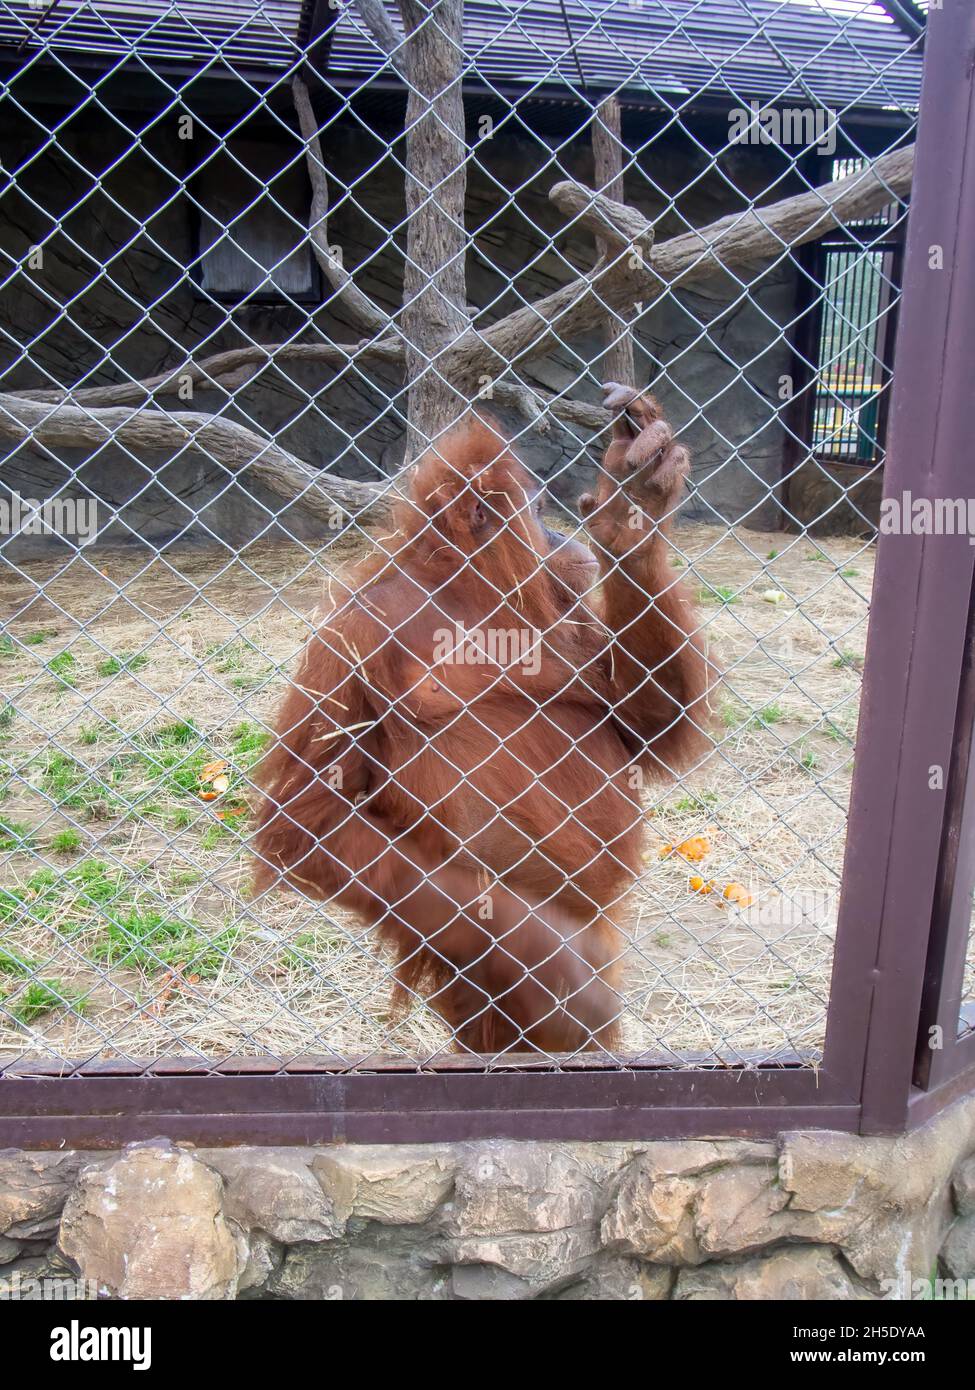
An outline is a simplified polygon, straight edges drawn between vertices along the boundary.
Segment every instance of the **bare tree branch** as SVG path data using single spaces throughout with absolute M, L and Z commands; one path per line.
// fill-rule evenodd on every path
M 309 226 L 310 241 L 320 269 L 356 322 L 366 331 L 377 336 L 388 332 L 394 327 L 392 319 L 355 285 L 350 274 L 345 270 L 340 256 L 336 257 L 328 242 L 327 225 L 329 206 L 326 168 L 323 160 L 318 123 L 315 117 L 307 86 L 299 75 L 293 79 L 293 97 L 306 150 L 306 162 L 312 193 Z
M 403 36 L 397 32 L 384 7 L 381 0 L 356 0 L 357 8 L 362 19 L 379 48 L 389 57 L 393 67 L 401 77 L 405 75 L 405 67 L 403 55 Z
M 316 471 L 273 442 L 237 423 L 197 413 L 117 408 L 92 409 L 63 404 L 52 407 L 8 394 L 0 394 L 0 438 L 18 446 L 27 444 L 53 448 L 97 448 L 117 444 L 138 452 L 162 451 L 173 457 L 187 449 L 199 450 L 234 473 L 245 473 L 284 501 L 297 505 L 332 529 L 341 516 L 352 515 L 373 520 L 386 517 L 393 499 L 376 485 L 336 478 Z
M 95 407 L 146 403 L 154 397 L 172 395 L 199 387 L 227 389 L 236 381 L 239 385 L 239 374 L 269 363 L 293 362 L 319 364 L 340 370 L 350 362 L 367 359 L 401 367 L 405 359 L 402 343 L 391 338 L 345 345 L 292 343 L 263 345 L 257 344 L 230 350 L 199 360 L 188 359 L 179 366 L 140 381 L 125 382 L 107 386 L 19 390 L 10 394 L 16 398 L 50 404 L 67 403 Z
M 697 283 L 723 270 L 739 271 L 747 264 L 780 255 L 786 249 L 820 237 L 838 227 L 873 214 L 908 192 L 912 181 L 914 145 L 887 154 L 852 175 L 771 205 L 728 216 L 708 226 L 659 243 L 650 257 L 620 253 L 611 264 L 598 264 L 593 271 L 488 327 L 467 334 L 441 362 L 441 370 L 455 379 L 476 380 L 482 374 L 498 373 L 509 365 L 542 355 L 558 343 L 593 330 L 608 307 L 631 310 L 637 302 L 643 310 L 673 287 Z M 631 209 L 604 198 L 598 214 L 622 234 L 625 228 L 645 237 L 652 225 Z M 549 195 L 561 209 L 577 216 L 593 197 L 591 191 L 570 183 L 555 184 Z

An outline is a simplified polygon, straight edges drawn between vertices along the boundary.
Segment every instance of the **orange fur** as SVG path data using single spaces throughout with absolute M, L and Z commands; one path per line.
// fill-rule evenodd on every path
M 492 424 L 472 419 L 419 461 L 392 540 L 349 574 L 311 642 L 279 713 L 276 740 L 262 767 L 263 798 L 255 842 L 258 890 L 289 885 L 354 910 L 396 948 L 400 991 L 423 993 L 453 1029 L 457 1045 L 480 1053 L 530 1047 L 554 1053 L 616 1045 L 620 940 L 612 915 L 640 863 L 644 813 L 627 775 L 632 765 L 681 767 L 700 750 L 707 671 L 694 629 L 694 613 L 657 542 L 604 567 L 601 604 L 590 605 L 574 586 L 577 569 L 557 558 L 534 507 L 532 479 Z M 517 662 L 437 656 L 443 632 L 516 633 L 531 655 Z M 611 650 L 607 626 L 619 634 Z

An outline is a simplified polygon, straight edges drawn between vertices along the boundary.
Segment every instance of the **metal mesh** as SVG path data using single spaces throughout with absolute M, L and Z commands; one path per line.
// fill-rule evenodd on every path
M 915 124 L 921 41 L 867 0 L 670 0 L 666 3 L 468 4 L 353 5 L 156 3 L 0 4 L 5 142 L 1 432 L 6 455 L 0 891 L 0 1053 L 59 1059 L 162 1057 L 440 1061 L 453 1049 L 566 1061 L 815 1060 L 824 1032 L 885 433 L 906 191 L 896 154 Z M 604 568 L 546 628 L 526 623 L 476 699 L 462 680 L 458 708 L 432 715 L 409 700 L 455 689 L 432 656 L 380 697 L 371 682 L 381 650 L 410 651 L 412 570 L 387 504 L 408 492 L 424 445 L 464 471 L 453 428 L 471 407 L 492 417 L 543 492 L 545 548 L 591 543 Z M 612 422 L 639 435 L 644 422 L 599 386 L 622 365 L 655 399 L 693 461 L 677 525 L 651 541 L 666 578 L 614 632 L 600 606 L 624 562 L 577 509 L 577 496 L 631 477 L 606 455 Z M 310 695 L 320 756 L 294 755 L 298 790 L 274 783 L 279 813 L 312 838 L 251 895 L 259 760 L 293 732 L 278 714 L 309 640 L 328 650 L 333 684 Z M 666 688 L 672 656 L 697 645 L 708 656 L 707 707 L 635 716 L 633 695 Z M 481 574 L 497 534 L 529 525 L 515 485 L 487 509 L 485 539 L 450 555 L 457 571 Z M 418 826 L 445 854 L 376 888 L 377 850 L 361 855 L 362 823 L 409 859 Z M 676 771 L 653 752 L 670 729 L 690 720 L 705 736 Z M 397 612 L 352 596 L 378 551 Z M 500 632 L 533 577 L 492 574 Z M 661 614 L 682 583 L 694 615 L 660 653 Z M 346 808 L 324 850 L 306 780 Z M 585 668 L 564 670 L 571 623 L 600 633 Z M 446 546 L 458 502 L 430 502 L 421 528 Z M 455 623 L 452 579 L 428 568 L 429 602 Z M 456 778 L 449 797 L 416 798 L 433 759 Z M 444 903 L 471 927 L 466 948 L 425 915 Z M 367 767 L 367 791 L 328 784 L 330 767 Z M 379 925 L 406 918 L 405 965 Z M 621 786 L 631 811 L 595 809 Z M 798 221 L 774 208 L 810 196 Z M 369 712 L 343 716 L 353 686 Z M 514 680 L 503 716 L 490 703 Z M 615 920 L 594 956 L 599 919 Z M 393 733 L 412 718 L 410 749 Z

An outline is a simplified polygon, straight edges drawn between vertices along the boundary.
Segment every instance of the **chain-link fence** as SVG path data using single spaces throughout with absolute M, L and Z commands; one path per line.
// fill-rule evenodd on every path
M 816 1060 L 824 1034 L 884 450 L 924 30 L 917 6 L 854 0 L 733 0 L 333 3 L 9 3 L 0 5 L 4 90 L 3 436 L 2 855 L 0 859 L 0 1053 L 55 1059 L 248 1058 L 430 1063 L 460 1052 L 669 1063 Z

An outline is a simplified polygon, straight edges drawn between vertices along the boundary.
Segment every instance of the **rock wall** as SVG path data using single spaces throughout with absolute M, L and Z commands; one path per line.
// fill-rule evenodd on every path
M 179 139 L 177 113 L 146 130 L 141 148 L 114 122 L 94 109 L 74 118 L 45 149 L 36 124 L 12 112 L 0 143 L 3 168 L 22 171 L 8 199 L 2 249 L 16 263 L 42 243 L 44 264 L 11 277 L 0 300 L 0 390 L 106 384 L 165 371 L 194 351 L 207 355 L 249 342 L 274 343 L 295 338 L 356 342 L 361 334 L 319 303 L 302 308 L 282 303 L 219 304 L 202 296 L 187 268 L 197 260 L 199 231 L 192 201 L 179 193 L 178 181 L 203 161 L 197 145 Z M 693 454 L 695 491 L 685 509 L 687 517 L 774 527 L 786 434 L 779 416 L 779 380 L 792 369 L 787 334 L 795 316 L 796 268 L 784 258 L 742 296 L 739 280 L 722 275 L 654 307 L 638 328 L 638 375 L 648 381 L 663 373 L 658 394 Z M 547 197 L 552 183 L 567 177 L 593 182 L 591 148 L 581 137 L 553 148 L 509 125 L 478 146 L 469 170 L 467 224 L 477 234 L 467 267 L 469 300 L 497 318 L 567 281 L 595 255 L 589 235 L 567 225 Z M 4 462 L 4 482 L 26 496 L 95 494 L 117 518 L 105 540 L 221 539 L 236 548 L 274 527 L 275 500 L 260 489 L 233 480 L 200 451 L 144 459 L 107 446 L 95 453 L 22 449 Z M 396 471 L 403 454 L 405 397 L 395 371 L 352 368 L 339 377 L 307 367 L 262 369 L 233 395 L 198 389 L 192 402 L 169 400 L 168 408 L 213 411 L 265 430 L 310 465 L 375 482 Z M 722 154 L 718 170 L 699 142 L 680 132 L 664 133 L 639 157 L 642 172 L 628 175 L 627 198 L 657 222 L 661 239 L 741 209 L 772 186 L 780 198 L 799 188 L 771 146 L 727 146 L 727 122 L 699 135 Z M 337 181 L 328 233 L 361 287 L 390 312 L 401 302 L 403 171 L 385 148 L 397 133 L 340 120 L 329 127 L 327 157 Z M 590 485 L 593 466 L 579 435 L 556 425 L 547 436 L 525 433 L 519 446 L 527 461 L 569 505 Z M 597 401 L 603 343 L 596 334 L 529 364 L 538 385 Z M 285 162 L 302 157 L 280 122 L 259 132 Z M 319 538 L 318 529 L 293 509 L 285 528 L 307 542 Z M 50 543 L 41 538 L 4 548 L 8 559 Z M 525 430 L 524 418 L 507 416 L 510 427 Z
M 818 535 L 850 534 L 873 538 L 878 529 L 883 485 L 883 468 L 809 459 L 805 461 L 790 477 L 786 488 L 786 508 L 791 519 Z
M 88 1295 L 120 1298 L 442 1300 L 871 1299 L 975 1296 L 975 1095 L 907 1137 L 890 1139 L 817 1132 L 784 1132 L 774 1143 L 728 1139 L 635 1143 L 483 1143 L 192 1150 L 161 1139 L 114 1154 L 0 1152 L 0 1298 L 22 1297 L 42 1279 L 81 1279 Z

